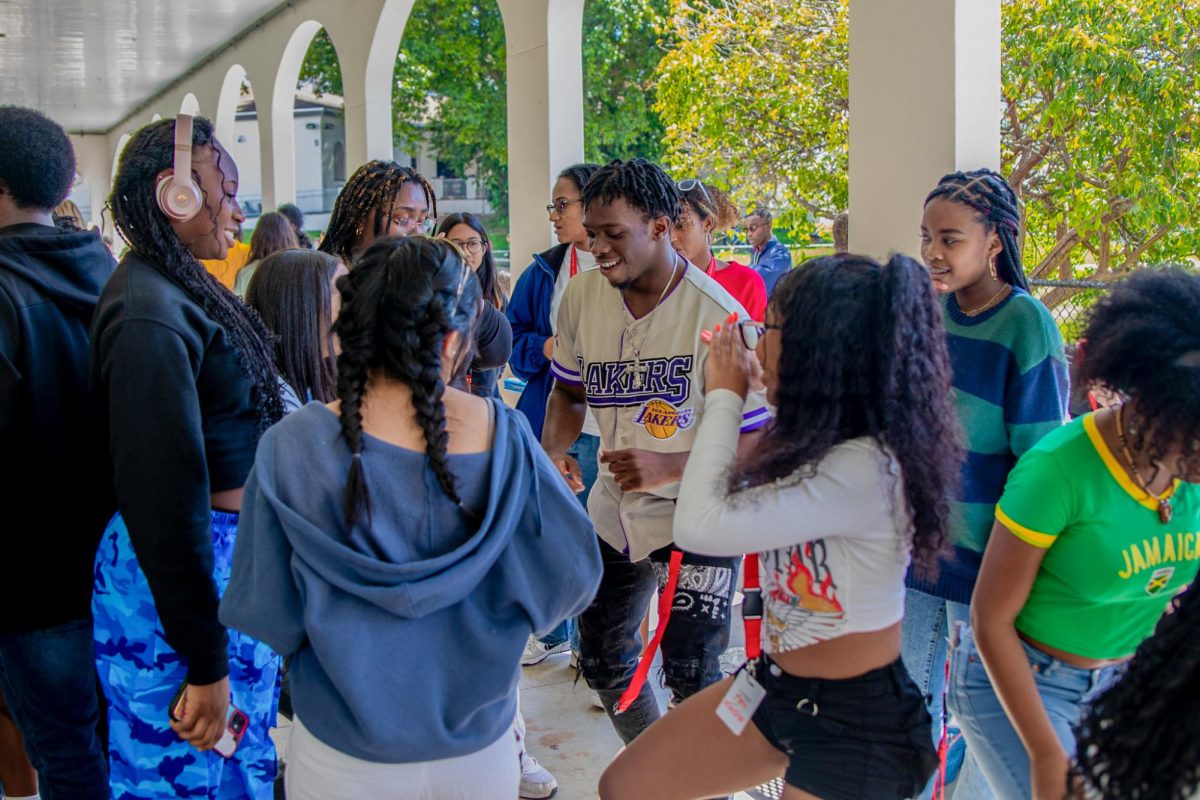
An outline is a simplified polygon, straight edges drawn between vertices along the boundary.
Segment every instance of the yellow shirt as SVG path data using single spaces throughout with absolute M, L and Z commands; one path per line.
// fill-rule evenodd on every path
M 202 264 L 208 272 L 218 279 L 224 286 L 232 291 L 238 271 L 249 261 L 250 245 L 235 241 L 228 251 L 226 259 L 221 260 L 200 260 Z

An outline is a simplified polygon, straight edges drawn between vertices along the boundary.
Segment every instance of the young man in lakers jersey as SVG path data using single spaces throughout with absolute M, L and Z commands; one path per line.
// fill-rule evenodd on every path
M 601 431 L 600 475 L 589 499 L 589 511 L 600 538 L 605 572 L 596 599 L 581 617 L 581 672 L 599 694 L 619 736 L 628 743 L 659 717 L 658 705 L 637 663 L 643 649 L 638 628 L 654 595 L 674 585 L 668 620 L 659 621 L 665 678 L 675 703 L 721 678 L 719 656 L 727 646 L 738 559 L 705 557 L 681 552 L 672 543 L 672 525 L 679 482 L 704 405 L 704 365 L 707 353 L 700 332 L 748 315 L 721 286 L 673 250 L 669 234 L 680 212 L 678 189 L 660 167 L 642 159 L 611 162 L 590 180 L 581 195 L 597 268 L 570 282 L 559 312 L 552 369 L 557 382 L 548 404 L 542 444 L 570 484 L 581 489 L 579 466 L 566 452 L 581 432 L 586 408 L 591 408 Z M 762 394 L 751 394 L 744 410 L 742 446 L 770 419 Z

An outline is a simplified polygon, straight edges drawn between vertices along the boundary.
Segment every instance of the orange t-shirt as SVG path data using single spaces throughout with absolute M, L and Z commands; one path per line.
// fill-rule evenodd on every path
M 201 264 L 228 289 L 233 290 L 236 277 L 241 268 L 248 263 L 250 251 L 250 245 L 235 241 L 228 251 L 226 259 L 220 260 L 201 260 Z

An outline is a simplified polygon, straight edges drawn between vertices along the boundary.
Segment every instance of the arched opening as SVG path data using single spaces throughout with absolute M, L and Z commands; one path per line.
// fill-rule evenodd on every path
M 110 185 L 115 179 L 115 178 L 121 155 L 132 134 L 130 133 L 123 133 L 119 139 L 113 157 Z
M 179 113 L 193 116 L 197 116 L 201 114 L 201 110 L 199 102 L 195 95 L 190 92 L 186 94 L 181 102 Z
M 306 225 L 314 229 L 324 229 L 338 193 L 346 181 L 346 130 L 344 108 L 344 91 L 338 54 L 328 32 L 319 26 L 307 46 L 294 86 L 292 128 L 295 146 L 294 156 L 295 202 L 306 216 Z
M 496 0 L 424 0 L 413 5 L 396 58 L 392 100 L 394 131 L 393 157 L 401 163 L 415 166 L 436 188 L 439 212 L 470 212 L 483 216 L 496 250 L 508 250 L 508 193 L 507 56 L 503 18 Z
M 316 20 L 308 20 L 297 26 L 283 52 L 273 83 L 270 108 L 271 151 L 273 164 L 273 192 L 269 196 L 274 205 L 296 201 L 298 155 L 306 165 L 312 156 L 311 134 L 298 138 L 296 127 L 296 91 L 302 66 L 313 38 L 323 27 Z M 301 129 L 306 134 L 313 133 L 303 127 L 305 123 L 301 122 Z M 298 144 L 307 143 L 302 151 L 298 151 Z
M 90 185 L 87 179 L 77 174 L 70 193 L 67 199 L 75 204 L 79 209 L 86 227 L 91 225 L 93 218 L 93 205 Z
M 226 73 L 219 97 L 215 123 L 216 136 L 237 164 L 239 173 L 238 200 L 247 218 L 247 228 L 253 228 L 253 222 L 262 214 L 263 185 L 261 158 L 261 134 L 254 90 L 246 71 L 240 64 L 233 64 Z

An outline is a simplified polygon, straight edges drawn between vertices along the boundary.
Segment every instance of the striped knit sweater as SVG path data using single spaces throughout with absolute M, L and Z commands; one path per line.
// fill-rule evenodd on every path
M 1062 340 L 1054 320 L 1043 304 L 1022 290 L 1017 289 L 996 307 L 973 318 L 962 313 L 952 292 L 944 300 L 944 319 L 952 365 L 957 409 L 968 452 L 963 471 L 960 499 L 953 505 L 953 552 L 942 560 L 936 581 L 926 581 L 910 573 L 909 587 L 950 601 L 969 603 L 994 518 L 995 509 L 1009 473 L 1019 457 L 1047 433 L 1063 424 L 1067 414 L 1069 384 Z

